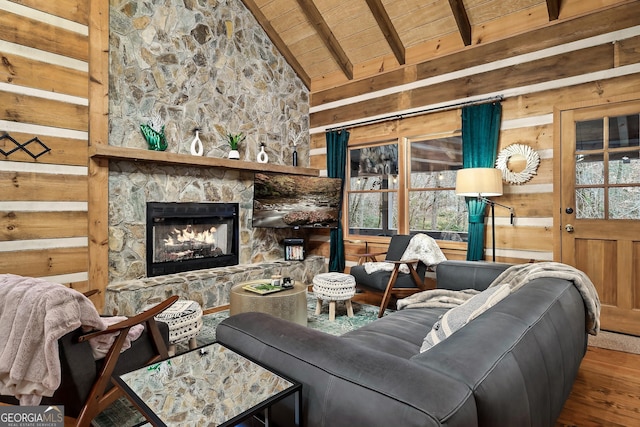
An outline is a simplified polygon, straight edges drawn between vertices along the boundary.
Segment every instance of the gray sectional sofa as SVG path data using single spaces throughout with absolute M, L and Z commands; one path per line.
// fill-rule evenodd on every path
M 538 278 L 515 291 L 428 351 L 420 352 L 424 338 L 447 308 L 408 308 L 391 313 L 359 329 L 340 336 L 333 336 L 260 313 L 244 313 L 226 319 L 217 327 L 217 340 L 237 350 L 303 384 L 304 425 L 311 427 L 395 426 L 400 427 L 423 426 L 553 426 L 570 392 L 587 345 L 585 307 L 582 297 L 571 281 L 555 278 Z M 447 289 L 485 289 L 507 266 L 503 264 L 459 261 L 446 261 L 437 267 L 437 287 Z M 277 418 L 290 419 L 291 401 L 274 411 Z

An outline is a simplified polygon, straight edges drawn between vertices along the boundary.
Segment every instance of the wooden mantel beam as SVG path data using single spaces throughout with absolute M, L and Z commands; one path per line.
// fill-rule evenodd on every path
M 314 27 L 327 48 L 346 76 L 348 80 L 353 80 L 353 66 L 346 54 L 319 11 L 312 0 L 296 0 L 309 21 Z
M 449 0 L 449 3 L 456 22 L 463 41 L 464 45 L 467 46 L 471 45 L 472 41 L 471 25 L 464 5 L 462 0 Z
M 253 15 L 264 30 L 269 38 L 275 46 L 305 85 L 309 90 L 311 85 L 311 78 L 305 71 L 301 65 L 285 43 L 278 34 L 269 21 L 262 12 L 254 0 L 242 0 L 245 6 Z
M 383 5 L 381 0 L 366 0 L 368 6 L 378 24 L 397 60 L 400 65 L 405 65 L 405 48 L 396 30 Z

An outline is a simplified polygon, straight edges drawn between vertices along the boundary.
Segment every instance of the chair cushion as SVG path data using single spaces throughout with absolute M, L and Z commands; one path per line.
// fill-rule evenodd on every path
M 510 294 L 510 289 L 508 284 L 503 285 L 491 287 L 480 293 L 474 296 L 460 305 L 447 311 L 433 326 L 424 339 L 420 352 L 425 352 L 448 337 Z
M 391 272 L 387 271 L 379 271 L 369 274 L 365 271 L 364 265 L 360 265 L 351 267 L 350 273 L 355 279 L 359 287 L 371 288 L 372 290 L 385 291 L 391 275 Z M 399 273 L 394 288 L 417 288 L 410 274 Z

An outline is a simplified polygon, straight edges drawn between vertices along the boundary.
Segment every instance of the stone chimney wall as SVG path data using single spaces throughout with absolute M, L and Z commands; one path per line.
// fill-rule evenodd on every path
M 239 147 L 241 161 L 256 161 L 260 143 L 265 143 L 270 163 L 292 165 L 293 140 L 297 143 L 299 166 L 309 166 L 309 91 L 275 48 L 255 19 L 239 0 L 169 0 L 146 2 L 111 0 L 110 17 L 110 50 L 109 145 L 147 150 L 148 146 L 139 128 L 158 115 L 164 123 L 168 145 L 167 152 L 189 154 L 195 128 L 200 128 L 199 136 L 204 148 L 204 156 L 225 158 L 230 149 L 223 135 L 243 132 L 246 138 Z M 111 160 L 109 178 L 109 283 L 145 278 L 145 208 L 148 201 L 181 202 L 236 202 L 240 204 L 240 264 L 282 259 L 281 238 L 292 236 L 293 231 L 251 228 L 251 215 L 253 192 L 253 173 L 232 170 L 181 167 Z

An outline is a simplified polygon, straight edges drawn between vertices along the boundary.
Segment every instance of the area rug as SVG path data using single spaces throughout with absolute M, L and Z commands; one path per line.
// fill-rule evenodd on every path
M 377 319 L 378 307 L 352 302 L 354 317 L 347 317 L 344 303 L 337 302 L 335 321 L 329 322 L 328 303 L 323 304 L 322 311 L 319 315 L 315 315 L 316 299 L 310 291 L 307 298 L 308 327 L 326 332 L 333 335 L 340 335 L 365 325 Z M 127 398 L 121 398 L 100 414 L 93 420 L 92 425 L 96 427 L 121 427 L 146 426 L 145 419 L 130 403 Z M 215 341 L 215 330 L 218 324 L 229 316 L 228 309 L 218 312 L 203 316 L 203 326 L 196 339 L 198 346 L 206 345 Z M 176 347 L 176 352 L 181 353 L 188 350 L 187 345 L 178 343 Z
M 629 335 L 605 331 L 601 331 L 595 336 L 589 335 L 588 339 L 588 343 L 590 346 L 625 352 L 635 354 L 640 354 L 640 337 Z

